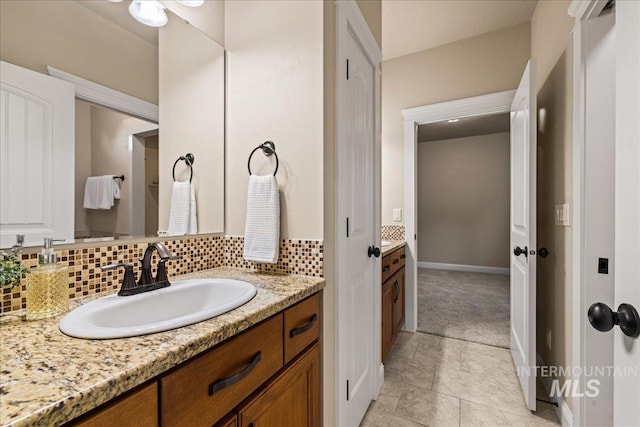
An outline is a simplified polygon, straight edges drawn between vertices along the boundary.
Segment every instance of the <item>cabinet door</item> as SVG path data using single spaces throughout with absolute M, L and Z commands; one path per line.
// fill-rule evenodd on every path
M 260 393 L 241 406 L 238 412 L 239 426 L 244 427 L 255 426 L 264 427 L 301 426 L 314 427 L 319 426 L 320 389 L 319 384 L 319 348 L 316 344 L 276 378 Z
M 158 416 L 158 384 L 156 380 L 104 405 L 93 412 L 77 420 L 72 421 L 68 426 L 81 427 L 79 426 L 119 427 L 124 426 L 157 427 L 159 423 Z
M 382 360 L 384 361 L 393 343 L 394 337 L 394 317 L 393 313 L 394 299 L 394 291 L 393 280 L 389 280 L 383 284 L 382 289 Z
M 393 285 L 396 287 L 393 308 L 394 335 L 397 335 L 404 323 L 405 317 L 405 304 L 404 300 L 405 278 L 405 270 L 403 266 L 390 281 L 394 281 Z

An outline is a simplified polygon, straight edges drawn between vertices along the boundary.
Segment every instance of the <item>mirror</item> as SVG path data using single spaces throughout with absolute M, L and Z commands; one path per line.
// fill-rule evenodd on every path
M 173 227 L 171 235 L 223 232 L 224 225 L 224 47 L 174 12 L 184 8 L 170 6 L 176 2 L 165 1 L 168 23 L 160 28 L 148 27 L 134 20 L 128 13 L 129 2 L 59 0 L 53 1 L 23 0 L 19 2 L 1 0 L 0 5 L 0 60 L 47 76 L 51 67 L 105 88 L 113 89 L 144 108 L 135 111 L 156 111 L 155 118 L 144 114 L 133 116 L 127 108 L 100 105 L 101 101 L 79 92 L 76 82 L 73 154 L 52 163 L 49 168 L 74 170 L 73 179 L 64 179 L 68 186 L 56 181 L 52 188 L 63 188 L 70 192 L 74 207 L 64 219 L 66 224 L 57 232 L 48 222 L 47 215 L 34 219 L 32 206 L 41 206 L 44 211 L 51 205 L 49 187 L 36 182 L 36 191 L 27 186 L 31 172 L 13 174 L 9 162 L 2 162 L 2 176 L 7 178 L 2 188 L 3 200 L 17 200 L 11 194 L 25 194 L 25 208 L 4 210 L 0 215 L 1 247 L 12 246 L 16 234 L 25 234 L 25 246 L 42 245 L 42 237 L 65 238 L 67 242 L 89 239 L 104 240 L 168 234 L 172 207 L 172 194 L 185 187 L 174 183 L 174 162 L 176 181 L 191 181 L 195 202 L 187 201 L 186 210 L 195 211 L 195 227 Z M 88 177 L 108 177 L 114 181 L 112 206 L 87 202 L 94 190 L 103 191 L 103 187 L 87 186 Z M 40 157 L 47 158 L 46 150 L 33 157 L 33 146 L 22 150 L 34 170 Z M 203 6 L 204 22 L 211 23 L 211 7 L 215 2 Z M 2 102 L 3 114 L 11 112 L 7 95 Z M 188 153 L 193 153 L 194 161 L 191 167 L 182 159 Z M 200 11 L 196 8 L 188 8 L 190 22 Z M 174 214 L 186 205 L 174 202 Z M 3 138 L 3 149 L 10 146 L 11 138 Z

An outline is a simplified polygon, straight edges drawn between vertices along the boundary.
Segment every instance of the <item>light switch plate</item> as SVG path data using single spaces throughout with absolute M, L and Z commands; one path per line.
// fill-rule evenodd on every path
M 393 209 L 393 221 L 397 221 L 398 222 L 402 221 L 402 209 L 400 208 L 397 208 Z
M 563 204 L 561 205 L 555 205 L 555 225 L 560 226 L 571 226 L 570 209 L 570 204 Z

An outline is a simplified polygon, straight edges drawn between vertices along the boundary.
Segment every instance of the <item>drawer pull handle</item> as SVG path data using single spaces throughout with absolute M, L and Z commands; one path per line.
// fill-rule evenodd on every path
M 391 267 L 390 265 L 386 265 L 385 267 L 384 265 L 383 272 L 385 272 L 389 271 Z
M 404 255 L 403 253 L 401 256 L 400 254 L 400 259 L 405 259 L 406 257 L 405 253 Z
M 307 331 L 312 328 L 312 327 L 315 323 L 316 322 L 318 317 L 317 314 L 314 314 L 309 322 L 308 322 L 304 325 L 300 327 L 292 329 L 290 332 L 290 338 L 294 338 L 294 337 Z
M 235 384 L 250 374 L 255 367 L 261 360 L 262 356 L 262 352 L 258 351 L 253 357 L 251 361 L 248 366 L 241 371 L 236 374 L 229 377 L 218 380 L 214 382 L 209 385 L 209 396 L 212 396 L 216 393 L 226 388 Z
M 398 264 L 399 263 L 399 259 L 394 259 L 393 262 L 393 264 Z

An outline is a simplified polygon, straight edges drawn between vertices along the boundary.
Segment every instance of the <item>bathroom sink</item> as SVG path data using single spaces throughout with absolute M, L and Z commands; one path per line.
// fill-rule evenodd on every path
M 381 240 L 381 245 L 382 247 L 386 247 L 391 245 L 391 242 L 387 240 Z
M 95 300 L 81 306 L 68 313 L 59 323 L 60 330 L 69 336 L 88 339 L 105 339 L 137 336 L 160 332 L 196 323 L 223 314 L 248 302 L 254 297 L 257 291 L 255 286 L 243 281 L 224 279 L 195 279 L 174 282 L 168 287 L 141 294 L 129 296 L 112 295 Z

